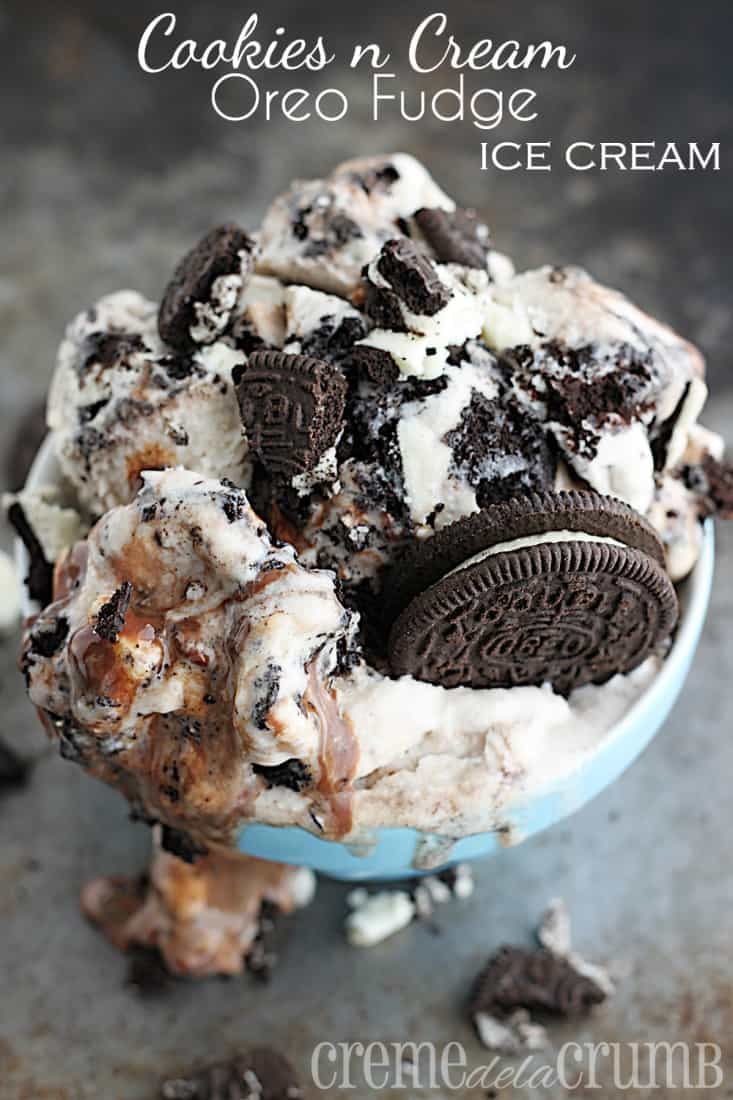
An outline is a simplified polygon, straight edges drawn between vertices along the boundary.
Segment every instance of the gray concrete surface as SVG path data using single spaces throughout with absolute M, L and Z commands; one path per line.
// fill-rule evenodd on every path
M 627 960 L 631 971 L 617 998 L 586 1023 L 553 1031 L 556 1046 L 566 1039 L 716 1041 L 724 1048 L 729 1077 L 716 1095 L 733 1095 L 733 872 L 730 861 L 733 690 L 730 674 L 733 531 L 721 532 L 713 610 L 683 699 L 653 745 L 621 780 L 575 817 L 480 867 L 475 899 L 441 914 L 440 937 L 417 925 L 372 952 L 355 953 L 340 938 L 345 888 L 325 882 L 314 907 L 279 930 L 281 965 L 266 989 L 249 980 L 178 985 L 158 1000 L 142 1000 L 123 984 L 125 963 L 78 914 L 78 888 L 92 874 L 141 869 L 148 848 L 145 828 L 129 826 L 122 801 L 55 757 L 42 738 L 14 667 L 15 639 L 0 650 L 1 733 L 37 762 L 28 789 L 0 799 L 0 1099 L 5 1100 L 143 1100 L 154 1097 L 157 1079 L 196 1060 L 223 1056 L 247 1041 L 264 1039 L 286 1048 L 306 1076 L 311 1049 L 318 1041 L 427 1039 L 464 1042 L 472 1065 L 487 1061 L 462 1016 L 462 997 L 479 962 L 503 940 L 524 941 L 549 896 L 564 894 L 575 918 L 578 946 L 593 957 Z M 209 112 L 207 79 L 189 73 L 162 79 L 141 76 L 135 65 L 136 37 L 159 7 L 141 0 L 118 4 L 0 1 L 1 168 L 0 173 L 0 440 L 6 440 L 28 402 L 45 391 L 58 338 L 66 319 L 103 292 L 128 284 L 157 295 L 179 251 L 210 223 L 232 214 L 254 224 L 269 196 L 296 173 L 305 175 L 348 154 L 402 146 L 426 158 L 447 187 L 490 214 L 497 242 L 525 267 L 545 259 L 578 261 L 629 292 L 700 342 L 709 356 L 715 398 L 707 420 L 730 435 L 733 415 L 731 380 L 730 172 L 691 176 L 534 174 L 483 177 L 477 170 L 478 133 L 468 125 L 369 126 L 359 105 L 344 124 L 296 127 L 218 122 Z M 731 141 L 730 5 L 724 0 L 695 5 L 659 0 L 522 0 L 517 4 L 451 4 L 451 26 L 460 37 L 551 37 L 569 42 L 580 58 L 571 73 L 535 79 L 543 107 L 532 137 L 707 140 Z M 342 45 L 368 36 L 397 44 L 430 8 L 425 5 L 307 5 L 275 1 L 265 21 L 313 36 L 316 27 Z M 230 34 L 244 10 L 234 0 L 211 5 L 173 4 L 187 33 Z M 499 1095 L 566 1095 L 557 1091 L 504 1090 Z M 597 1097 L 617 1096 L 606 1073 Z M 371 1093 L 362 1086 L 349 1095 L 365 1100 Z

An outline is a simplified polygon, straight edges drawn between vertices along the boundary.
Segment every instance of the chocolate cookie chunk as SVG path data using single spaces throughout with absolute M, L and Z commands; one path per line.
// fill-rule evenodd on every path
M 95 633 L 100 637 L 110 642 L 115 643 L 124 627 L 125 619 L 132 595 L 132 585 L 126 580 L 113 594 L 108 602 L 103 604 L 96 617 L 94 627 Z
M 432 316 L 446 305 L 451 295 L 450 291 L 441 281 L 432 263 L 416 245 L 406 238 L 398 238 L 385 243 L 377 262 L 377 270 L 388 283 L 399 299 L 410 312 L 424 316 Z
M 269 350 L 252 353 L 247 364 L 235 368 L 234 378 L 242 419 L 252 451 L 271 475 L 291 479 L 314 468 L 325 451 L 334 445 L 342 429 L 347 386 L 340 369 L 316 359 Z
M 459 208 L 451 212 L 436 208 L 422 208 L 415 213 L 414 220 L 439 263 L 454 263 L 471 268 L 486 269 L 491 236 L 488 227 L 481 221 L 474 210 Z
M 391 385 L 398 381 L 400 374 L 399 369 L 390 353 L 381 349 L 367 346 L 360 346 L 353 349 L 344 363 L 344 367 L 352 372 L 355 378 L 366 376 L 374 385 L 379 386 Z
M 589 978 L 581 974 L 564 958 L 557 956 L 546 950 L 529 950 L 505 945 L 489 960 L 476 979 L 470 996 L 469 1011 L 472 1018 L 481 1013 L 500 1018 L 519 1008 L 567 1016 L 581 1015 L 606 999 L 605 992 Z
M 461 520 L 407 552 L 387 586 L 394 610 L 404 607 L 391 630 L 389 648 L 392 671 L 449 687 L 463 685 L 477 688 L 549 683 L 564 694 L 585 683 L 601 683 L 640 664 L 674 629 L 679 611 L 675 590 L 663 567 L 661 543 L 648 523 L 625 505 L 594 493 L 534 493 Z
M 733 463 L 718 460 L 708 454 L 699 465 L 682 467 L 682 475 L 685 485 L 700 498 L 700 509 L 703 517 L 716 515 L 724 519 L 733 519 Z
M 304 1096 L 294 1070 L 287 1058 L 270 1047 L 258 1047 L 227 1062 L 213 1064 L 187 1076 L 166 1081 L 162 1084 L 160 1095 L 163 1100 L 250 1100 L 253 1096 L 263 1100 L 298 1100 Z
M 478 508 L 489 508 L 498 501 L 510 499 L 522 493 L 550 488 L 555 481 L 556 461 L 552 440 L 543 425 L 507 394 L 496 400 L 474 390 L 469 404 L 463 411 L 458 426 L 446 435 L 445 442 L 453 452 L 452 464 L 459 476 L 475 489 Z
M 254 241 L 247 233 L 235 224 L 228 223 L 212 229 L 180 261 L 167 288 L 160 307 L 158 325 L 161 338 L 179 352 L 185 352 L 199 343 L 212 342 L 225 329 L 231 307 L 221 299 L 211 300 L 216 281 L 223 276 L 233 276 L 243 279 L 248 276 L 253 265 Z M 209 332 L 203 332 L 194 339 L 190 330 L 199 323 Z
M 42 608 L 51 603 L 53 591 L 53 564 L 47 560 L 42 546 L 35 532 L 31 526 L 20 504 L 16 501 L 8 508 L 7 515 L 8 521 L 21 539 L 29 557 L 29 571 L 24 579 L 30 598 L 39 603 Z

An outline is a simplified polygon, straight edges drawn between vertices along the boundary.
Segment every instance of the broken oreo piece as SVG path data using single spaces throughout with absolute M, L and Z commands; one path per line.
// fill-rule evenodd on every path
M 162 1100 L 251 1100 L 256 1097 L 260 1100 L 300 1100 L 304 1095 L 293 1067 L 286 1057 L 270 1047 L 261 1046 L 253 1049 L 226 1062 L 215 1063 L 183 1077 L 167 1080 L 162 1084 L 160 1094 Z
M 661 543 L 648 522 L 623 503 L 592 493 L 546 493 L 528 495 L 462 519 L 413 547 L 394 570 L 387 592 L 394 611 L 403 608 L 390 632 L 389 649 L 392 672 L 449 687 L 506 687 L 549 683 L 563 695 L 586 683 L 603 683 L 616 673 L 632 671 L 672 633 L 678 618 L 678 600 L 672 583 L 664 569 Z
M 700 497 L 702 513 L 704 517 L 716 515 L 723 519 L 733 519 L 733 463 L 718 460 L 707 454 L 699 465 L 684 467 L 682 473 L 684 482 L 689 489 Z
M 531 950 L 505 945 L 489 960 L 476 979 L 470 996 L 469 1009 L 471 1018 L 483 1013 L 500 1019 L 520 1008 L 566 1016 L 579 1016 L 606 999 L 606 993 L 588 977 L 578 972 L 567 959 L 556 955 L 545 949 Z
M 271 475 L 289 480 L 314 468 L 324 453 L 335 444 L 342 429 L 347 388 L 345 379 L 340 369 L 318 359 L 271 350 L 253 352 L 247 363 L 235 369 L 233 375 L 242 419 L 252 452 Z
M 312 781 L 312 775 L 307 766 L 299 758 L 291 758 L 277 765 L 266 765 L 256 764 L 252 765 L 253 772 L 263 778 L 268 788 L 279 786 L 285 787 L 296 792 L 303 791 Z
M 414 220 L 438 262 L 447 264 L 454 263 L 469 268 L 486 269 L 490 243 L 489 228 L 483 223 L 474 210 L 462 208 L 451 211 L 447 211 L 437 208 L 422 208 L 414 214 Z
M 374 385 L 381 387 L 391 385 L 399 380 L 400 372 L 391 354 L 381 349 L 364 345 L 354 348 L 350 353 L 344 364 L 345 368 L 353 370 L 355 379 L 365 375 Z
M 180 353 L 190 350 L 198 343 L 212 343 L 226 329 L 233 306 L 222 299 L 212 300 L 216 281 L 222 277 L 231 276 L 240 281 L 237 294 L 243 280 L 247 278 L 253 266 L 254 240 L 236 224 L 228 223 L 210 230 L 180 261 L 167 288 L 160 307 L 158 325 L 161 338 Z M 192 333 L 192 328 L 197 330 L 195 339 Z
M 25 582 L 30 598 L 39 603 L 42 609 L 51 603 L 53 594 L 53 566 L 46 558 L 41 544 L 29 522 L 20 504 L 16 501 L 7 510 L 7 519 L 22 541 L 29 556 L 29 569 Z
M 95 619 L 94 630 L 98 636 L 109 642 L 116 643 L 125 623 L 125 619 L 132 595 L 132 584 L 126 580 L 113 594 L 108 602 L 102 605 Z
M 451 296 L 451 291 L 442 283 L 432 262 L 413 242 L 406 238 L 396 238 L 385 243 L 376 263 L 377 271 L 387 282 L 407 310 L 421 316 L 432 316 L 444 308 Z

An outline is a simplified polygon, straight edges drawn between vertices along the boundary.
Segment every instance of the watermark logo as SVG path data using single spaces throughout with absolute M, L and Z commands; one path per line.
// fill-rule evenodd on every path
M 339 1094 L 366 1087 L 373 1092 L 421 1089 L 462 1092 L 473 1089 L 547 1089 L 559 1086 L 571 1094 L 612 1087 L 620 1093 L 633 1090 L 718 1090 L 724 1082 L 721 1047 L 713 1042 L 688 1043 L 683 1041 L 564 1043 L 551 1060 L 545 1056 L 542 1063 L 535 1054 L 526 1057 L 521 1063 L 509 1065 L 496 1055 L 485 1065 L 471 1066 L 463 1044 L 453 1041 L 441 1045 L 431 1042 L 321 1042 L 314 1048 L 311 1059 L 311 1077 L 316 1088 L 325 1092 L 338 1089 Z

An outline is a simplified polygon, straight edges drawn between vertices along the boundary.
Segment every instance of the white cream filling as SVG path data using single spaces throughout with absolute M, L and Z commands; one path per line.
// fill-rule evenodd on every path
M 499 543 L 480 552 L 467 559 L 444 576 L 449 577 L 477 564 L 484 560 L 501 553 L 506 553 L 533 546 L 563 542 L 590 542 L 623 547 L 624 543 L 613 538 L 593 535 L 580 531 L 561 530 L 535 535 L 525 536 Z

